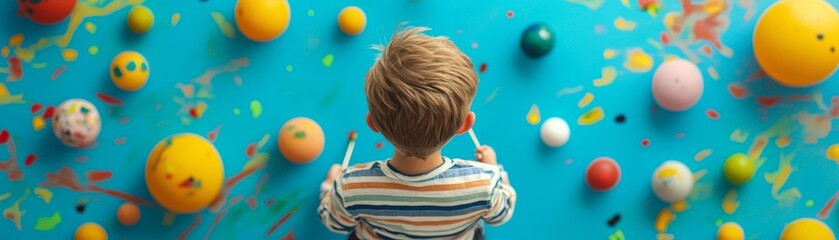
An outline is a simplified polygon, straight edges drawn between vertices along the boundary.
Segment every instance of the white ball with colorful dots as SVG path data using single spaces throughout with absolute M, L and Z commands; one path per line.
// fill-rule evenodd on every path
M 91 103 L 82 99 L 69 99 L 60 104 L 56 110 L 53 119 L 53 131 L 56 137 L 65 145 L 76 148 L 85 148 L 91 146 L 97 138 L 101 130 L 101 121 L 99 113 L 96 107 Z
M 678 202 L 686 199 L 692 189 L 694 183 L 692 171 L 680 161 L 668 160 L 663 163 L 657 168 L 655 170 L 652 177 L 652 187 L 654 192 L 658 198 L 665 202 L 672 203 Z

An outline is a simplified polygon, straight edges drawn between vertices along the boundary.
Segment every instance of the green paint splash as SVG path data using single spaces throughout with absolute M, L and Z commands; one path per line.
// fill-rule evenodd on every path
M 241 110 L 238 108 L 234 108 L 233 110 L 233 114 L 237 116 L 241 114 Z
M 219 28 L 226 37 L 230 38 L 234 38 L 236 35 L 236 31 L 235 29 L 230 22 L 228 22 L 220 12 L 214 11 L 210 13 L 210 14 L 212 18 L 218 26 Z
M 292 72 L 294 69 L 292 65 L 287 65 L 286 67 L 286 71 L 288 72 Z
M 625 240 L 625 237 L 622 231 L 623 230 L 618 229 L 615 233 L 609 236 L 609 240 Z
M 322 63 L 325 67 L 329 68 L 332 66 L 334 59 L 334 55 L 330 54 L 328 54 L 322 58 Z
M 262 114 L 263 110 L 261 103 L 257 100 L 254 100 L 250 102 L 250 110 L 254 119 L 257 119 Z
M 299 131 L 294 134 L 294 137 L 298 139 L 302 139 L 306 137 L 306 133 L 303 131 Z
M 35 226 L 34 229 L 40 231 L 47 231 L 51 230 L 57 226 L 61 221 L 61 216 L 59 212 L 55 212 L 52 216 L 38 218 Z
M 324 108 L 329 106 L 335 102 L 340 94 L 342 89 L 342 87 L 340 83 L 336 83 L 326 94 L 321 100 L 321 108 Z
M 310 18 L 311 17 L 315 15 L 315 11 L 313 9 L 309 9 L 307 12 L 307 14 Z

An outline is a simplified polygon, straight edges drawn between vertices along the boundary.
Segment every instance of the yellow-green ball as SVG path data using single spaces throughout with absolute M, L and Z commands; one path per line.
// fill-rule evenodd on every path
M 723 168 L 723 172 L 726 180 L 735 185 L 740 185 L 744 184 L 750 180 L 754 176 L 756 169 L 754 162 L 746 155 L 741 153 L 737 153 L 730 156 L 724 163 Z
M 138 6 L 131 9 L 128 15 L 127 23 L 130 30 L 136 33 L 144 33 L 148 31 L 153 26 L 154 22 L 154 16 L 151 10 L 144 6 Z

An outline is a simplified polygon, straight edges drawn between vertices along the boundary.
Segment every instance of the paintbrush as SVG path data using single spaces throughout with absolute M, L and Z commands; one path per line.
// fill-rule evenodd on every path
M 342 169 L 346 169 L 348 166 L 348 164 L 354 148 L 355 142 L 359 134 L 355 131 L 353 130 L 349 132 L 348 137 L 348 141 L 349 141 L 348 145 L 342 164 Z
M 473 130 L 473 129 L 470 128 L 468 131 L 468 133 L 470 136 L 472 140 L 476 147 L 476 148 L 480 148 L 481 146 Z

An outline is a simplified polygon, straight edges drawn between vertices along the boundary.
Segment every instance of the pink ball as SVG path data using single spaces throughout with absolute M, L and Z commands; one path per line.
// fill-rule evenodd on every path
M 681 59 L 665 61 L 656 70 L 653 77 L 652 86 L 653 97 L 660 106 L 671 111 L 683 111 L 692 107 L 700 100 L 704 87 L 702 74 L 694 63 Z

